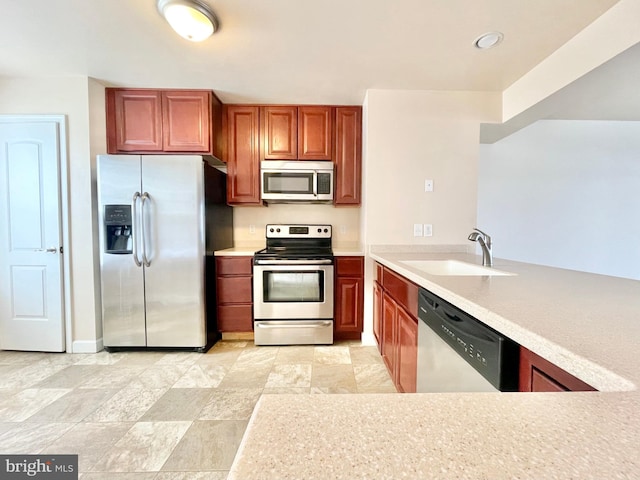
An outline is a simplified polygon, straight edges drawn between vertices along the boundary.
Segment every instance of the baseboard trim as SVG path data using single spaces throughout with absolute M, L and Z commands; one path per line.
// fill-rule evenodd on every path
M 87 340 L 83 341 L 81 340 L 73 342 L 72 347 L 72 353 L 96 353 L 103 350 L 104 347 L 102 338 L 93 341 Z

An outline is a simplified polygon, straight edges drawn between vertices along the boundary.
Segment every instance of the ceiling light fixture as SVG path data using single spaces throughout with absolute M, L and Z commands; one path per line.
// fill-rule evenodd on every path
M 497 45 L 502 41 L 504 36 L 501 32 L 488 32 L 478 37 L 474 42 L 475 47 L 482 50 L 489 49 Z
M 218 28 L 218 21 L 214 14 L 208 6 L 199 0 L 157 0 L 157 9 L 170 25 L 179 35 L 188 40 L 196 42 L 203 41 L 214 33 Z

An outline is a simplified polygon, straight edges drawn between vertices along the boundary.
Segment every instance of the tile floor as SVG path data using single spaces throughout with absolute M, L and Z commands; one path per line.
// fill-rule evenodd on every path
M 303 394 L 360 393 L 396 392 L 376 347 L 363 346 L 358 342 L 344 342 L 329 346 L 255 347 L 252 342 L 222 341 L 205 354 L 186 352 L 129 352 L 86 354 L 55 354 L 0 351 L 0 454 L 79 454 L 80 480 L 225 480 L 254 407 L 262 394 L 296 393 Z

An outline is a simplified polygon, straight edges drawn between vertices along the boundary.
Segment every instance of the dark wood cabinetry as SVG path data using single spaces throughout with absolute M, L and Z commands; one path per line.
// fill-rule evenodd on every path
M 403 277 L 376 263 L 376 277 L 374 283 L 374 334 L 378 341 L 381 354 L 397 389 L 401 392 L 416 392 L 417 364 L 417 333 L 418 329 L 417 310 L 418 287 Z
M 297 130 L 298 110 L 296 106 L 265 106 L 260 108 L 260 119 L 261 151 L 260 153 L 261 159 L 296 160 L 298 157 Z
M 397 322 L 397 370 L 396 377 L 398 390 L 402 392 L 416 392 L 417 368 L 417 342 L 418 326 L 417 319 L 408 313 L 405 309 L 398 305 L 396 308 Z
M 260 160 L 333 160 L 335 167 L 334 191 L 334 205 L 361 205 L 362 159 L 362 108 L 358 106 L 333 107 L 329 106 L 279 106 L 225 105 L 224 110 L 224 129 L 226 140 L 226 148 L 224 158 L 228 165 L 228 202 L 233 205 L 260 205 Z
M 107 153 L 189 153 L 208 154 L 222 159 L 221 104 L 212 91 L 202 90 L 167 90 L 106 88 L 107 137 Z
M 298 159 L 303 160 L 332 160 L 333 136 L 333 108 L 326 106 L 300 106 L 298 109 Z
M 259 106 L 229 105 L 224 107 L 225 113 L 225 126 L 227 141 L 226 153 L 227 169 L 227 202 L 232 205 L 260 205 L 260 164 L 259 141 Z
M 260 108 L 261 159 L 268 160 L 332 160 L 333 112 L 332 107 L 322 106 L 264 106 Z
M 527 349 L 521 346 L 520 349 L 519 392 L 551 392 L 574 391 L 594 391 L 595 389 L 581 380 Z
M 357 106 L 335 107 L 335 137 L 334 141 L 335 185 L 335 205 L 359 205 L 361 201 L 362 167 L 362 108 Z
M 216 258 L 216 276 L 217 310 L 218 330 L 222 332 L 251 332 L 253 328 L 252 301 L 252 269 L 253 257 L 233 256 L 221 256 Z
M 334 338 L 339 340 L 354 339 L 360 339 L 363 329 L 364 283 L 364 257 L 336 257 L 335 305 Z

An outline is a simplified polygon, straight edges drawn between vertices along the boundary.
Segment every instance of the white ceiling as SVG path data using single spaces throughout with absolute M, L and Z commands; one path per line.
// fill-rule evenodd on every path
M 221 29 L 206 41 L 196 45 L 177 36 L 157 12 L 154 0 L 0 0 L 0 76 L 87 75 L 113 86 L 214 89 L 224 103 L 274 103 L 361 104 L 368 88 L 402 89 L 502 91 L 613 5 L 618 0 L 319 0 L 206 0 L 220 19 Z M 494 50 L 478 51 L 471 44 L 478 35 L 495 29 L 504 33 L 504 42 Z

